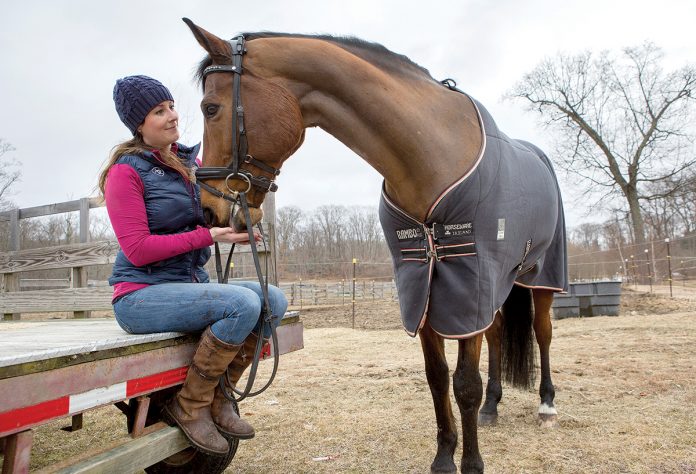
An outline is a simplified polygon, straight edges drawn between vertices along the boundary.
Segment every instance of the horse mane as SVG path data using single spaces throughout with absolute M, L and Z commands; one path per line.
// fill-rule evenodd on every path
M 424 75 L 429 79 L 434 80 L 427 69 L 417 64 L 404 55 L 395 53 L 378 43 L 366 41 L 352 36 L 336 36 L 325 34 L 299 34 L 263 31 L 263 32 L 242 33 L 247 41 L 264 38 L 304 38 L 321 40 L 333 43 L 363 59 L 373 65 L 387 72 L 402 75 L 415 73 L 420 76 Z M 208 54 L 199 64 L 196 74 L 197 81 L 203 85 L 203 70 L 212 64 L 212 60 Z

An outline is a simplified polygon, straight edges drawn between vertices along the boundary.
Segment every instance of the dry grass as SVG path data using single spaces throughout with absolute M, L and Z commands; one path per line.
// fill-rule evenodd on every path
M 686 300 L 670 300 L 660 296 L 644 296 L 627 292 L 622 316 L 555 320 L 552 365 L 560 422 L 557 428 L 545 431 L 536 425 L 538 397 L 534 391 L 526 392 L 505 388 L 498 426 L 479 429 L 479 441 L 487 472 L 500 473 L 692 473 L 696 472 L 696 425 L 693 414 L 696 406 L 696 303 Z M 242 473 L 334 472 L 379 473 L 428 472 L 435 450 L 435 422 L 418 339 L 410 338 L 400 329 L 397 306 L 393 303 L 368 302 L 358 305 L 355 331 L 351 329 L 351 306 L 305 309 L 301 315 L 305 325 L 305 349 L 283 356 L 275 384 L 260 397 L 241 403 L 242 414 L 257 428 L 257 438 L 240 443 L 239 451 L 227 472 Z M 86 414 L 85 429 L 71 434 L 55 429 L 68 423 L 66 419 L 38 429 L 32 467 L 45 466 L 61 455 L 82 450 L 94 443 L 125 435 L 120 413 L 110 407 Z M 456 360 L 456 342 L 447 343 L 451 368 Z M 461 447 L 454 458 L 458 464 Z M 486 380 L 485 362 L 481 374 Z

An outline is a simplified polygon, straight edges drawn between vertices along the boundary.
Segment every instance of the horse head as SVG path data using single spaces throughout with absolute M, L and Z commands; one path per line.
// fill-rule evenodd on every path
M 207 185 L 215 189 L 202 187 L 202 206 L 208 223 L 215 226 L 232 226 L 239 230 L 246 229 L 246 221 L 240 206 L 233 210 L 229 195 L 245 191 L 253 226 L 262 219 L 261 205 L 267 192 L 274 189 L 273 180 L 285 160 L 297 150 L 304 138 L 304 128 L 299 104 L 296 98 L 281 84 L 255 74 L 252 64 L 245 64 L 232 70 L 235 43 L 220 38 L 199 27 L 189 20 L 184 19 L 201 46 L 207 51 L 208 55 L 201 63 L 198 73 L 203 89 L 201 108 L 204 118 L 203 157 L 202 177 L 207 167 L 221 170 L 217 175 L 205 179 Z M 231 166 L 234 154 L 233 148 L 237 147 L 242 144 L 237 173 L 226 174 L 224 169 Z M 246 44 L 242 39 L 240 55 L 246 53 Z

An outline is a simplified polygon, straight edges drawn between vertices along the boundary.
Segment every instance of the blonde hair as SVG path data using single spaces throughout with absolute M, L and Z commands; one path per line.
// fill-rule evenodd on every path
M 133 138 L 115 146 L 112 150 L 109 158 L 103 170 L 101 171 L 98 182 L 98 188 L 103 199 L 105 192 L 105 188 L 108 174 L 111 168 L 120 157 L 127 155 L 141 155 L 153 149 L 145 143 L 141 134 L 137 131 Z M 174 169 L 180 173 L 191 182 L 195 182 L 195 174 L 192 168 L 187 167 L 176 154 L 170 150 L 164 153 L 160 152 L 160 157 L 165 164 Z

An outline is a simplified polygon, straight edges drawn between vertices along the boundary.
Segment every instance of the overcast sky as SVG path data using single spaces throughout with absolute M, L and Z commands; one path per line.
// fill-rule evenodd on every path
M 17 148 L 12 154 L 22 165 L 22 180 L 11 197 L 21 208 L 93 196 L 97 175 L 112 147 L 130 136 L 113 109 L 112 90 L 116 78 L 141 73 L 157 78 L 170 88 L 178 104 L 182 142 L 192 144 L 201 140 L 203 123 L 198 106 L 201 95 L 191 76 L 203 52 L 180 17 L 186 17 L 221 37 L 232 37 L 236 32 L 261 30 L 350 35 L 377 42 L 427 68 L 435 78 L 454 77 L 461 88 L 482 102 L 509 136 L 523 138 L 549 150 L 552 140 L 535 124 L 536 117 L 523 111 L 523 103 L 503 102 L 500 97 L 545 57 L 587 50 L 618 49 L 651 40 L 664 49 L 667 67 L 681 66 L 696 59 L 696 43 L 692 32 L 696 21 L 696 0 L 580 0 L 473 0 L 425 2 L 421 0 L 284 1 L 262 0 L 256 2 L 175 0 L 157 1 L 0 0 L 2 23 L 0 37 L 0 137 Z M 377 206 L 381 177 L 357 156 L 322 130 L 309 130 L 304 145 L 285 165 L 278 181 L 277 206 L 296 205 L 308 211 L 322 204 Z M 574 197 L 572 185 L 564 179 L 563 190 L 570 226 L 592 219 Z

